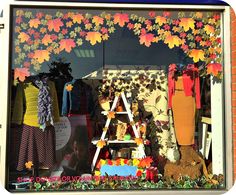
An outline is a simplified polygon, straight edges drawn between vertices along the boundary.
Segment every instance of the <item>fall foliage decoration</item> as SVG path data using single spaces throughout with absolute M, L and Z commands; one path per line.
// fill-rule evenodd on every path
M 108 118 L 110 119 L 114 119 L 115 117 L 115 112 L 113 111 L 109 111 L 107 115 Z
M 87 41 L 92 45 L 100 44 L 103 41 L 109 41 L 110 35 L 116 32 L 116 28 L 126 28 L 138 37 L 139 44 L 145 47 L 150 47 L 154 44 L 161 42 L 167 45 L 170 49 L 177 48 L 182 49 L 185 54 L 192 59 L 194 63 L 199 63 L 203 64 L 204 74 L 209 74 L 216 75 L 216 69 L 212 69 L 212 65 L 207 64 L 222 64 L 222 50 L 220 33 L 221 29 L 220 13 L 216 12 L 178 12 L 162 11 L 151 11 L 141 16 L 136 11 L 124 12 L 116 12 L 104 11 L 97 14 L 93 14 L 76 11 L 58 11 L 52 14 L 46 11 L 35 12 L 33 7 L 24 11 L 20 8 L 15 11 L 15 38 L 14 43 L 15 47 L 14 64 L 15 68 L 22 68 L 23 63 L 28 65 L 23 67 L 29 70 L 19 69 L 16 75 L 15 79 L 19 78 L 23 81 L 26 75 L 31 72 L 30 66 L 35 71 L 40 71 L 42 63 L 49 61 L 51 56 L 55 54 L 57 55 L 64 51 L 70 53 L 73 49 L 82 45 Z
M 69 91 L 67 92 L 72 91 L 73 87 L 73 85 L 69 84 L 66 86 L 66 90 Z
M 33 165 L 32 161 L 29 161 L 25 163 L 26 170 L 27 169 L 31 169 Z
M 143 139 L 141 138 L 135 138 L 134 140 L 137 145 L 139 145 L 143 144 Z
M 99 148 L 103 148 L 106 144 L 107 143 L 103 140 L 99 140 L 97 143 L 97 147 Z

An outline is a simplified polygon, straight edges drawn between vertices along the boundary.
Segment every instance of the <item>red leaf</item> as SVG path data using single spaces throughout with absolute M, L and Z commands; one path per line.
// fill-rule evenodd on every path
M 123 13 L 125 14 L 117 13 L 114 15 L 114 24 L 119 24 L 120 27 L 124 27 L 125 23 L 128 23 L 129 22 L 129 18 L 128 14 Z
M 30 73 L 28 68 L 15 68 L 14 73 L 14 79 L 15 81 L 18 77 L 19 79 L 19 80 L 23 82 L 25 79 L 25 77 L 30 76 Z
M 219 72 L 222 72 L 222 65 L 218 63 L 211 63 L 207 65 L 207 74 L 211 74 L 215 76 L 217 76 Z
M 59 42 L 60 46 L 60 49 L 61 51 L 65 49 L 66 52 L 70 53 L 73 47 L 74 48 L 76 45 L 73 39 L 63 39 Z
M 145 46 L 150 47 L 151 43 L 152 42 L 154 38 L 154 34 L 148 33 L 146 34 L 142 34 L 139 36 L 140 40 L 139 39 L 140 44 L 144 44 Z
M 56 18 L 58 19 L 49 20 L 47 23 L 49 31 L 55 30 L 53 31 L 58 32 L 60 31 L 60 27 L 64 26 L 63 25 L 63 23 L 60 18 Z

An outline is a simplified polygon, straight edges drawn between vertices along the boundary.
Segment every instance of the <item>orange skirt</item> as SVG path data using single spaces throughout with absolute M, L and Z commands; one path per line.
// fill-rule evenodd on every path
M 183 85 L 183 81 L 182 77 L 178 77 L 178 80 L 176 81 L 175 94 L 173 95 L 172 102 L 173 117 L 174 121 L 174 125 L 176 136 L 177 141 L 179 145 L 190 145 L 194 144 L 195 124 L 195 113 L 196 109 L 195 102 L 195 98 L 191 96 L 186 96 L 184 90 Z

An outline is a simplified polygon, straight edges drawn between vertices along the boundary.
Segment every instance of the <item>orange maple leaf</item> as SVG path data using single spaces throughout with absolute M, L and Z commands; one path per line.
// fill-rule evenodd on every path
M 222 65 L 218 63 L 211 63 L 207 65 L 207 74 L 211 74 L 215 76 L 217 76 L 219 72 L 222 72 Z
M 95 45 L 98 41 L 100 44 L 102 40 L 102 36 L 101 38 L 102 34 L 99 32 L 88 32 L 86 35 L 86 39 L 88 42 L 89 40 L 91 45 Z
M 97 143 L 97 147 L 99 148 L 103 148 L 106 144 L 107 143 L 103 140 L 99 140 Z
M 205 25 L 204 29 L 207 35 L 212 34 L 216 31 L 215 30 L 213 26 L 209 25 Z
M 23 82 L 27 76 L 30 76 L 29 68 L 15 68 L 14 73 L 14 80 L 18 80 L 16 79 L 19 78 L 19 80 Z
M 98 16 L 93 16 L 92 23 L 93 23 L 97 26 L 99 26 L 101 23 L 101 26 L 104 22 L 104 19 Z
M 66 52 L 70 53 L 73 47 L 74 48 L 76 45 L 73 39 L 63 39 L 59 42 L 60 46 L 60 49 L 61 51 L 65 49 Z
M 137 145 L 139 145 L 143 144 L 143 139 L 141 138 L 135 138 L 134 140 Z
M 189 30 L 190 29 L 194 29 L 195 28 L 194 23 L 195 25 L 195 22 L 193 18 L 181 18 L 180 21 L 179 26 L 183 27 L 185 32 Z
M 156 16 L 155 23 L 159 24 L 159 26 L 161 26 L 166 23 L 166 18 L 161 16 Z
M 76 14 L 72 16 L 73 23 L 76 23 L 81 24 L 82 20 L 84 19 L 83 15 L 79 14 Z
M 150 167 L 152 162 L 153 162 L 153 159 L 151 157 L 148 157 L 141 159 L 139 164 L 138 167 L 146 168 Z
M 148 34 L 142 34 L 139 36 L 140 40 L 139 39 L 140 44 L 144 44 L 145 46 L 150 47 L 151 43 L 152 42 L 154 38 L 154 34 L 150 33 L 146 33 Z
M 32 161 L 29 161 L 25 163 L 25 167 L 28 169 L 31 169 L 33 165 Z
M 49 20 L 47 23 L 49 31 L 55 30 L 53 31 L 58 32 L 60 31 L 60 27 L 64 26 L 63 25 L 63 23 L 60 18 L 56 18 L 58 19 Z
M 114 164 L 117 166 L 119 166 L 121 163 L 121 159 L 119 158 L 115 160 Z
M 73 87 L 73 85 L 72 84 L 68 84 L 66 87 L 67 92 L 68 91 L 72 91 Z
M 142 133 L 146 133 L 146 126 L 147 125 L 143 124 L 139 127 L 140 132 Z
M 40 20 L 37 18 L 36 19 L 32 19 L 29 21 L 29 25 L 32 29 L 32 26 L 34 28 L 38 28 L 39 24 L 41 24 Z
M 39 62 L 39 63 L 43 63 L 45 61 L 49 61 L 50 57 L 49 54 L 50 56 L 50 52 L 46 50 L 36 50 L 34 53 L 34 54 L 33 58 Z
M 203 61 L 205 59 L 204 52 L 203 50 L 193 49 L 192 51 L 191 49 L 189 56 L 193 58 L 193 60 L 195 63 L 199 61 L 199 60 Z
M 203 17 L 203 13 L 201 12 L 196 12 L 196 17 L 198 18 L 202 18 Z
M 129 22 L 129 18 L 128 14 L 123 13 L 125 14 L 117 13 L 114 15 L 114 24 L 119 24 L 120 27 L 122 27 L 126 24 L 124 23 L 128 23 Z
M 47 46 L 49 43 L 52 43 L 52 40 L 50 35 L 47 34 L 43 37 L 42 42 L 43 44 Z
M 178 36 L 174 35 L 175 36 L 169 35 L 167 35 L 164 42 L 164 43 L 169 45 L 167 46 L 171 49 L 175 47 L 173 46 L 177 46 L 178 47 L 182 42 L 182 41 Z
M 107 115 L 108 118 L 110 119 L 115 118 L 115 112 L 113 111 L 109 111 Z
M 18 40 L 19 38 L 21 43 L 25 42 L 29 40 L 30 36 L 24 32 L 21 32 L 18 36 Z

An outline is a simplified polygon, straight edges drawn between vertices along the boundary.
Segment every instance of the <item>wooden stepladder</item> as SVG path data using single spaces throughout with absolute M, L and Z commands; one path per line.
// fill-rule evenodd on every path
M 115 114 L 124 114 L 128 115 L 129 120 L 133 130 L 135 137 L 136 138 L 140 138 L 139 130 L 138 126 L 137 128 L 133 119 L 133 115 L 131 111 L 130 107 L 128 103 L 125 95 L 124 92 L 122 92 L 115 96 L 111 109 L 109 110 L 111 111 L 102 111 L 102 115 L 103 114 L 107 116 L 109 112 L 115 112 Z M 120 96 L 123 101 L 125 109 L 125 111 L 120 112 L 116 112 L 114 111 L 117 105 Z M 92 162 L 91 169 L 93 171 L 95 167 L 97 161 L 101 148 L 97 146 L 95 154 Z M 114 144 L 131 143 L 135 143 L 135 141 L 133 140 L 107 140 L 107 144 L 111 143 Z M 142 144 L 141 143 L 138 147 L 138 149 L 140 152 L 140 156 L 144 157 L 146 156 L 145 153 L 144 145 Z M 112 119 L 108 117 L 107 118 L 104 129 L 108 129 L 110 124 L 110 123 Z M 105 140 L 105 138 L 107 131 L 103 131 L 102 136 L 101 134 L 100 140 Z M 91 142 L 94 144 L 97 144 L 98 140 L 95 140 Z

